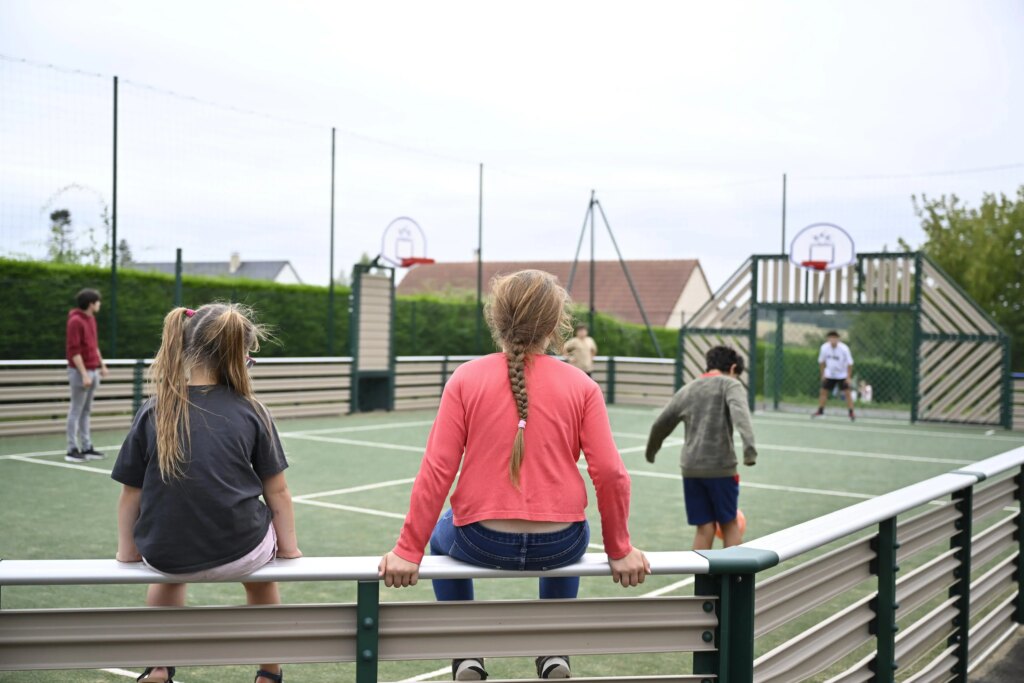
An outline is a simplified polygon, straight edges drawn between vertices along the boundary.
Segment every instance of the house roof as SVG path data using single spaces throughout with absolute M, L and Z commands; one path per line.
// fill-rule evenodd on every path
M 664 325 L 669 319 L 686 285 L 694 273 L 700 271 L 699 261 L 695 259 L 675 260 L 630 260 L 625 262 L 651 324 Z M 477 262 L 447 262 L 413 267 L 398 284 L 397 293 L 403 295 L 422 293 L 460 293 L 476 291 Z M 607 313 L 629 322 L 642 323 L 643 319 L 635 302 L 625 275 L 619 261 L 595 261 L 595 308 L 600 312 Z M 485 294 L 489 292 L 489 283 L 494 276 L 524 269 L 540 269 L 555 275 L 563 285 L 567 287 L 573 263 L 568 261 L 506 261 L 508 262 L 483 262 L 483 281 Z M 590 275 L 590 262 L 581 260 L 578 264 L 570 294 L 574 302 L 583 306 L 589 306 Z
M 230 262 L 182 262 L 182 271 L 184 275 L 189 275 L 223 277 L 234 277 L 258 280 L 274 281 L 286 267 L 290 266 L 290 261 L 242 261 L 234 273 L 230 272 Z M 134 269 L 174 275 L 176 267 L 175 262 L 133 262 L 130 267 Z

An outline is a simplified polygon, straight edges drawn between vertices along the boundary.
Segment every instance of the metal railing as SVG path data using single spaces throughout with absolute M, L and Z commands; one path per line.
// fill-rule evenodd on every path
M 279 559 L 252 575 L 252 581 L 357 581 L 356 604 L 242 607 L 27 610 L 0 610 L 0 670 L 138 665 L 156 661 L 202 664 L 281 662 L 355 662 L 358 683 L 375 681 L 378 661 L 457 657 L 469 651 L 485 656 L 693 651 L 693 671 L 667 676 L 629 676 L 618 681 L 792 682 L 831 673 L 830 683 L 861 681 L 961 681 L 1024 622 L 1021 501 L 1024 482 L 1024 451 L 1024 446 L 726 550 L 648 554 L 655 574 L 695 574 L 695 597 L 457 603 L 380 603 L 375 557 Z M 141 567 L 107 560 L 0 562 L 0 585 L 135 584 L 170 580 Z M 540 573 L 506 572 L 471 567 L 446 558 L 426 557 L 420 578 L 491 578 L 536 576 Z M 580 563 L 545 575 L 602 576 L 609 572 L 604 554 L 587 554 Z M 785 570 L 762 580 L 758 575 L 781 564 Z M 809 627 L 801 621 L 816 613 L 822 617 Z

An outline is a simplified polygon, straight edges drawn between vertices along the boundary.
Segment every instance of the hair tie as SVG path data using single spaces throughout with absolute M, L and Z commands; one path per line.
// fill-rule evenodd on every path
M 184 314 L 187 318 L 191 318 L 195 315 L 196 311 L 192 309 L 185 309 Z
M 518 428 L 521 429 L 525 429 L 526 425 L 526 421 L 525 419 L 521 419 L 518 424 Z

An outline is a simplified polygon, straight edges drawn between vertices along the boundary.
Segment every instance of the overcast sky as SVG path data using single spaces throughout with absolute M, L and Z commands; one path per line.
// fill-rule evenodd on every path
M 1024 180 L 1024 5 L 1019 0 L 837 3 L 560 2 L 298 3 L 183 1 L 174 3 L 4 0 L 0 5 L 0 53 L 11 59 L 0 60 L 0 251 L 37 253 L 45 236 L 47 207 L 68 206 L 82 228 L 110 201 L 110 75 L 121 76 L 118 221 L 138 260 L 172 260 L 175 245 L 191 260 L 226 260 L 232 250 L 249 259 L 288 258 L 307 282 L 327 282 L 331 126 L 337 127 L 337 270 L 380 248 L 381 233 L 392 218 L 410 215 L 428 232 L 429 255 L 440 260 L 471 260 L 476 246 L 478 167 L 484 162 L 484 258 L 571 260 L 591 189 L 596 189 L 626 258 L 699 258 L 715 288 L 751 253 L 780 250 L 781 174 L 789 173 L 788 224 L 790 235 L 813 221 L 837 222 L 853 235 L 860 252 L 895 247 L 897 236 L 921 243 L 910 195 L 955 192 L 975 204 L 984 191 L 1012 192 Z M 614 258 L 611 242 L 601 233 L 596 256 Z M 99 75 L 75 74 L 25 63 L 21 59 Z

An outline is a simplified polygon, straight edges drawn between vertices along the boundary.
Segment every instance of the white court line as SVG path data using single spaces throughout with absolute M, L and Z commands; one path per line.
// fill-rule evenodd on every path
M 101 669 L 101 671 L 120 676 L 136 679 L 142 674 L 126 670 L 127 669 L 113 668 L 108 668 L 106 669 Z M 182 679 L 175 677 L 175 683 L 183 683 Z
M 394 519 L 405 520 L 405 515 L 401 514 L 359 507 L 345 505 L 316 500 L 301 500 L 293 499 L 293 502 L 301 504 L 339 510 Z
M 402 679 L 396 683 L 417 683 L 435 678 L 443 674 L 451 675 L 452 666 L 448 666 L 443 668 L 417 675 L 409 678 Z
M 433 424 L 432 420 L 428 421 L 414 421 L 406 422 L 384 423 L 377 425 L 364 425 L 345 427 L 291 431 L 287 433 L 294 435 L 311 435 L 368 431 L 393 429 L 410 427 L 429 426 Z
M 751 488 L 817 495 L 863 499 L 871 499 L 883 494 L 868 494 L 853 492 L 797 487 L 759 483 L 746 481 L 741 481 L 740 486 Z M 683 477 L 678 474 L 672 474 L 659 472 L 627 470 L 630 476 L 670 479 L 680 481 Z
M 418 453 L 422 455 L 424 451 L 424 447 L 418 447 L 369 441 L 331 437 L 308 435 L 298 432 L 280 432 L 279 435 L 284 438 L 293 438 L 304 440 L 351 445 L 364 446 L 370 448 L 376 448 L 388 450 L 398 450 Z
M 307 494 L 292 497 L 293 501 L 306 500 L 317 498 L 383 488 L 411 483 L 415 482 L 415 478 L 405 478 L 370 484 Z
M 8 459 L 35 464 L 53 466 L 92 472 L 101 474 L 110 475 L 112 471 L 78 464 L 51 461 L 45 460 L 40 460 L 28 457 L 14 456 Z
M 56 455 L 66 455 L 66 449 L 61 450 L 39 451 L 1 455 L 0 456 L 0 460 L 5 459 L 19 459 L 29 457 L 38 457 Z M 120 449 L 121 444 L 110 446 L 95 446 L 103 451 L 116 450 Z
M 975 460 L 951 458 L 938 458 L 930 457 L 856 451 L 841 450 L 830 448 L 817 448 L 757 443 L 756 447 L 760 450 L 772 450 L 799 453 L 818 453 L 828 455 L 840 455 L 846 457 L 855 457 L 871 459 L 934 463 L 955 465 L 972 464 Z M 646 451 L 646 445 L 619 449 L 619 454 L 626 454 Z M 662 446 L 662 451 L 667 447 L 683 445 L 683 441 L 666 441 Z
M 876 427 L 877 422 L 871 422 L 870 432 L 878 433 L 905 434 L 915 436 L 928 436 L 937 438 L 960 439 L 977 439 L 991 441 L 1003 441 L 1018 444 L 1024 443 L 1024 438 L 1001 435 L 988 435 L 973 433 L 959 433 L 929 430 L 922 428 Z M 806 424 L 816 431 L 820 429 L 842 431 L 858 431 L 863 433 L 866 429 L 853 425 L 845 425 L 829 424 L 820 420 L 812 421 L 810 417 L 802 418 L 795 416 L 768 414 L 761 413 L 756 416 L 771 421 L 781 421 Z M 999 426 L 993 426 L 993 429 L 1003 429 Z

